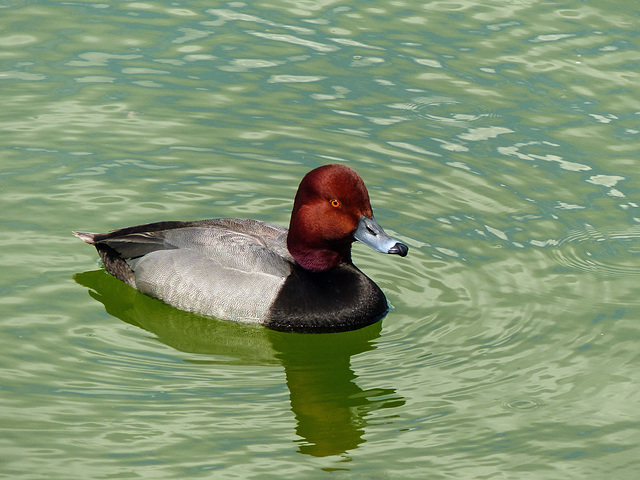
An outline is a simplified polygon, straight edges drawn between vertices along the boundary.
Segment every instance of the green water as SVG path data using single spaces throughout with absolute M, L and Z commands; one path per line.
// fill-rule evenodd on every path
M 640 470 L 640 307 L 638 283 L 640 272 L 640 94 L 640 7 L 636 1 L 501 2 L 495 1 L 422 2 L 400 1 L 143 2 L 7 1 L 0 4 L 0 336 L 0 477 L 19 479 L 131 478 L 294 479 L 636 479 Z M 287 225 L 297 182 L 309 169 L 333 161 L 355 167 L 368 185 L 376 217 L 386 230 L 411 246 L 409 257 L 383 256 L 356 244 L 353 261 L 383 288 L 393 308 L 383 322 L 357 332 L 310 336 L 280 333 L 185 314 L 135 292 L 102 272 L 94 250 L 71 236 L 71 230 L 101 231 L 150 221 L 220 217 L 251 217 Z

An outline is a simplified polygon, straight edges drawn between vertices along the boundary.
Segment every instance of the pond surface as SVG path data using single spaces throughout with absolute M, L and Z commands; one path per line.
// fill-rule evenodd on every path
M 4 208 L 0 216 L 0 476 L 14 479 L 137 478 L 164 479 L 481 479 L 636 478 L 640 469 L 640 197 L 640 83 L 639 6 L 636 0 L 545 2 L 286 1 L 7 1 L 0 6 L 0 200 Z M 354 167 L 367 183 L 377 221 L 411 248 L 406 258 L 378 254 L 357 244 L 353 261 L 384 290 L 393 308 L 382 322 L 356 332 L 320 335 L 287 334 L 186 314 L 135 292 L 102 271 L 94 250 L 70 235 L 72 230 L 102 231 L 156 220 L 249 217 L 287 225 L 297 183 L 310 168 L 336 161 Z

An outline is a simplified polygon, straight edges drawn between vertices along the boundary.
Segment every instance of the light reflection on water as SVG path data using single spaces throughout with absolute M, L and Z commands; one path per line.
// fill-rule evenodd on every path
M 631 1 L 607 7 L 576 1 L 559 8 L 537 3 L 432 2 L 428 4 L 282 1 L 263 4 L 155 1 L 110 3 L 6 2 L 0 8 L 3 101 L 0 179 L 2 267 L 0 317 L 3 385 L 0 398 L 2 473 L 23 479 L 40 470 L 57 477 L 145 475 L 168 477 L 314 478 L 331 473 L 346 478 L 475 478 L 508 475 L 534 479 L 614 475 L 631 478 L 638 469 L 637 288 L 638 257 L 637 150 L 638 128 L 637 9 Z M 353 260 L 385 290 L 393 308 L 383 323 L 359 333 L 305 338 L 196 318 L 144 298 L 96 271 L 96 254 L 69 236 L 72 229 L 104 230 L 154 220 L 241 216 L 287 224 L 297 182 L 312 166 L 341 161 L 355 167 L 367 182 L 378 221 L 412 247 L 406 260 L 377 256 L 356 245 Z M 94 297 L 106 284 L 105 310 Z M 99 283 L 85 289 L 81 277 Z

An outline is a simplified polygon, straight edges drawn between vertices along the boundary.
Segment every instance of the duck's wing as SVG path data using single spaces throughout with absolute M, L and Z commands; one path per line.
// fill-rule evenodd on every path
M 199 252 L 205 257 L 214 259 L 224 265 L 251 270 L 269 270 L 272 263 L 281 264 L 283 260 L 294 262 L 286 247 L 287 229 L 275 224 L 249 219 L 219 218 L 189 222 L 159 222 L 128 227 L 101 234 L 81 232 L 73 232 L 76 236 L 99 249 L 106 246 L 133 267 L 139 259 L 155 251 L 186 249 Z
M 259 272 L 277 275 L 285 275 L 289 273 L 294 262 L 286 246 L 287 229 L 277 225 L 250 219 L 225 218 L 202 221 L 182 228 L 167 230 L 163 236 L 163 244 L 166 249 L 175 249 L 195 251 L 206 257 L 215 261 L 225 268 L 232 268 L 248 272 Z

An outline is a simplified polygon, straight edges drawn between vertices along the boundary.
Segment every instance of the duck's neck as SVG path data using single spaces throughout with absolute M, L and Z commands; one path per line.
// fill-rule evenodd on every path
M 351 263 L 351 245 L 347 244 L 339 250 L 332 248 L 322 248 L 312 247 L 297 242 L 295 236 L 289 235 L 287 239 L 287 246 L 291 254 L 298 264 L 307 270 L 315 272 L 326 271 L 339 265 L 345 263 Z

